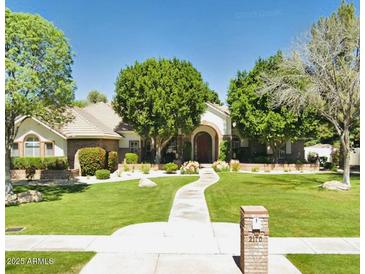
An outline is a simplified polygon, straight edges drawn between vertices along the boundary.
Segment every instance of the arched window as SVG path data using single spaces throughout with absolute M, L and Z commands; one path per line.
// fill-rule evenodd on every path
M 34 135 L 30 135 L 25 139 L 24 146 L 24 156 L 29 157 L 36 157 L 40 156 L 40 143 L 38 137 Z

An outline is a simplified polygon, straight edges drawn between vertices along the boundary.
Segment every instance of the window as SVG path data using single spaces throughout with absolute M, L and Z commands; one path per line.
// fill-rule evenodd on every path
M 28 136 L 26 140 L 24 146 L 25 147 L 24 152 L 24 156 L 29 157 L 36 157 L 40 156 L 40 144 L 39 139 L 35 136 Z
M 18 143 L 13 143 L 12 149 L 11 151 L 11 155 L 12 157 L 16 157 L 19 156 L 19 147 Z
M 45 143 L 45 156 L 54 156 L 54 154 L 53 143 L 49 142 L 47 143 Z
M 139 141 L 132 140 L 134 141 L 129 141 L 129 148 L 130 152 L 134 153 L 138 153 L 139 149 Z

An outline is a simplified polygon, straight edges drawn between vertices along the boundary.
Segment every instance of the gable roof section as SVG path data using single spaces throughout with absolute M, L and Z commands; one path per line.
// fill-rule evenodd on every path
M 66 139 L 66 136 L 57 130 L 50 126 L 46 123 L 34 117 L 22 116 L 21 116 L 16 119 L 15 124 L 22 122 L 27 119 L 31 119 L 43 126 L 49 130 L 53 132 L 59 136 L 64 139 Z
M 212 108 L 225 115 L 225 116 L 229 116 L 230 114 L 228 107 L 219 105 L 214 103 L 209 102 L 205 103 Z
M 106 138 L 119 139 L 121 136 L 114 131 L 114 128 L 118 122 L 122 120 L 114 112 L 110 105 L 103 103 L 99 103 L 97 104 L 93 104 L 84 108 L 74 107 L 72 111 L 74 118 L 71 122 L 61 127 L 60 130 L 67 138 Z

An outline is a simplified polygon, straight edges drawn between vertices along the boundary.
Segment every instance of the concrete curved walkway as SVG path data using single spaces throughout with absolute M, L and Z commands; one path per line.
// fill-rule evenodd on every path
M 240 231 L 239 224 L 227 223 L 211 223 L 207 206 L 204 195 L 204 190 L 209 186 L 217 182 L 220 177 L 210 168 L 200 169 L 200 179 L 195 182 L 186 185 L 177 191 L 170 214 L 168 222 L 156 222 L 131 225 L 118 230 L 110 236 L 76 235 L 29 235 L 5 236 L 5 250 L 10 251 L 92 251 L 98 252 L 91 261 L 82 269 L 81 273 L 111 273 L 180 274 L 206 274 L 237 274 L 241 273 L 234 260 L 240 255 Z M 269 240 L 269 274 L 300 273 L 284 255 L 289 254 L 360 254 L 359 238 L 271 238 Z

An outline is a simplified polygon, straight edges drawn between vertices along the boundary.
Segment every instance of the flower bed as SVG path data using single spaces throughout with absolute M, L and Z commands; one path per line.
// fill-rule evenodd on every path
M 217 161 L 212 164 L 212 168 L 217 172 L 228 171 L 230 170 L 229 164 L 228 163 L 224 161 L 219 160 Z
M 183 174 L 195 174 L 199 173 L 199 163 L 195 161 L 187 161 L 189 162 L 184 162 L 180 169 L 182 175 Z

